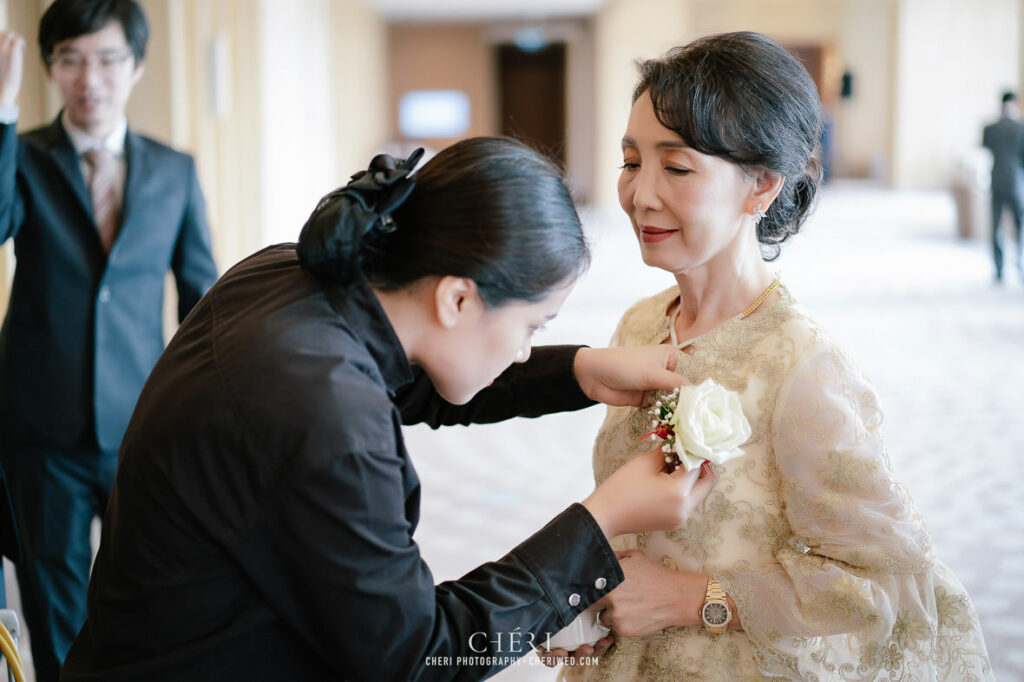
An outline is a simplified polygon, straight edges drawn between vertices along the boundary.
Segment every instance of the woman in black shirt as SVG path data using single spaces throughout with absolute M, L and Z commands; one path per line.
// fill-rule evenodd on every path
M 590 258 L 573 204 L 558 172 L 519 142 L 482 138 L 456 143 L 411 175 L 419 153 L 399 165 L 384 155 L 316 207 L 297 244 L 270 246 L 227 272 L 180 326 L 142 392 L 121 451 L 121 461 L 90 586 L 88 618 L 66 661 L 63 680 L 404 680 L 477 679 L 494 673 L 559 629 L 624 579 L 607 538 L 622 532 L 675 527 L 708 492 L 709 480 L 661 472 L 661 452 L 641 457 L 502 559 L 436 587 L 412 537 L 418 520 L 420 487 L 402 440 L 402 423 L 478 423 L 582 408 L 596 401 L 639 405 L 645 390 L 673 388 L 675 355 L 660 348 L 622 350 L 530 347 L 530 335 L 556 312 Z

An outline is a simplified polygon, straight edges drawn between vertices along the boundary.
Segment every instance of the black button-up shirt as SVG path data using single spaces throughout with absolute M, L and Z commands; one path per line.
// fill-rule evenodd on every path
M 618 562 L 594 520 L 582 506 L 574 505 L 499 561 L 483 565 L 459 580 L 436 585 L 413 540 L 419 512 L 420 483 L 402 441 L 401 423 L 445 424 L 494 421 L 584 407 L 592 403 L 580 391 L 571 369 L 576 347 L 537 348 L 528 363 L 514 366 L 464 407 L 445 403 L 422 372 L 410 365 L 376 297 L 364 282 L 342 287 L 323 283 L 299 268 L 293 244 L 266 249 L 232 268 L 190 314 L 165 351 L 144 388 L 123 443 L 120 465 L 89 590 L 88 618 L 67 659 L 63 680 L 446 680 L 479 679 L 504 666 L 565 624 L 623 580 Z

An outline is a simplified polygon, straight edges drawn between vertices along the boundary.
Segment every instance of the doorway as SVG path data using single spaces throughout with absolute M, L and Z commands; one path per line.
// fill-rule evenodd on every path
M 497 51 L 500 128 L 502 134 L 522 141 L 546 156 L 564 170 L 566 162 L 566 43 L 551 43 L 541 49 L 528 51 L 511 44 L 499 45 Z
M 840 95 L 841 75 L 837 73 L 838 59 L 834 46 L 817 44 L 806 45 L 800 44 L 785 46 L 805 67 L 816 85 L 821 102 L 824 126 L 821 142 L 821 160 L 825 182 L 830 179 L 837 152 L 834 126 Z

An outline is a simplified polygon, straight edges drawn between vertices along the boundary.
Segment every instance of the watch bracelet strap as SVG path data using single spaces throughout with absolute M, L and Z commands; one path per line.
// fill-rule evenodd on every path
M 718 600 L 724 601 L 726 598 L 726 592 L 720 583 L 714 578 L 714 577 L 710 577 L 707 584 L 706 597 L 705 601 Z
M 726 602 L 726 592 L 720 583 L 712 576 L 710 575 L 707 586 L 705 600 L 705 605 L 710 602 L 715 601 Z M 727 624 L 720 626 L 714 626 L 708 625 L 705 621 L 704 626 L 707 631 L 714 635 L 721 634 L 727 630 Z

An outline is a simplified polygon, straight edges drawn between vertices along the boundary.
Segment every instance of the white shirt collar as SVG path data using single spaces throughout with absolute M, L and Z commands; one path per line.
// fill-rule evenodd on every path
M 127 118 L 122 116 L 110 134 L 102 139 L 94 138 L 84 131 L 74 126 L 70 121 L 66 109 L 61 118 L 61 123 L 71 140 L 76 152 L 80 156 L 89 149 L 102 148 L 107 149 L 119 158 L 123 155 L 127 128 Z

